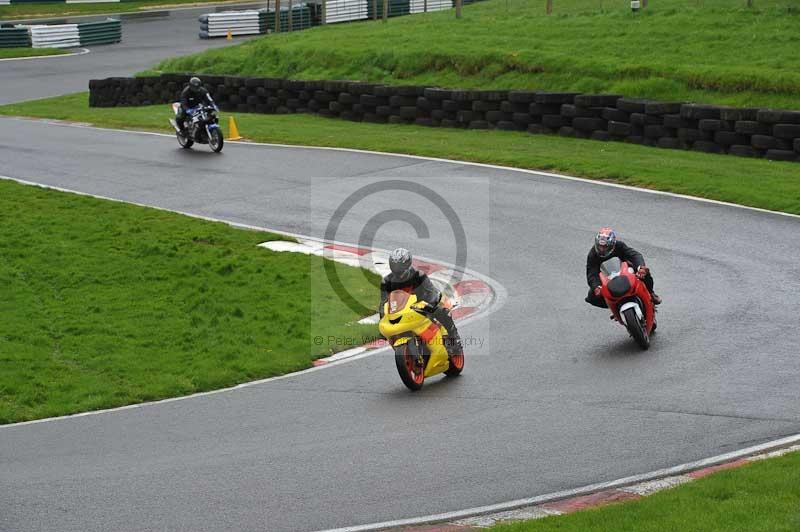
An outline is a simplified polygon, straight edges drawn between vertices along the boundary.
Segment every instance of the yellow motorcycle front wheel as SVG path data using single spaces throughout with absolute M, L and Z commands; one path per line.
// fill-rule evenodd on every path
M 424 357 L 420 356 L 417 350 L 418 348 L 415 341 L 410 341 L 399 346 L 395 347 L 395 360 L 398 372 L 403 383 L 412 391 L 416 391 L 421 389 L 424 381 L 424 376 L 425 366 Z

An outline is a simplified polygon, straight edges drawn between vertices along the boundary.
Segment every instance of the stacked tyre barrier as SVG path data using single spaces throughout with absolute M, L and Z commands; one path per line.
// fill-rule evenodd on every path
M 103 21 L 74 24 L 46 25 L 34 25 L 25 27 L 25 31 L 30 33 L 30 40 L 32 48 L 72 48 L 83 46 L 118 43 L 122 37 L 122 29 L 120 19 L 108 19 Z
M 593 95 L 562 92 L 507 90 L 460 90 L 415 86 L 397 86 L 345 81 L 305 81 L 263 78 L 202 76 L 207 88 L 224 111 L 259 113 L 309 113 L 355 121 L 473 129 L 495 129 L 608 141 L 619 141 L 656 147 L 800 162 L 800 111 L 726 107 L 677 102 L 663 102 L 628 98 L 614 94 Z M 90 105 L 94 107 L 133 106 L 175 102 L 190 75 L 166 74 L 157 77 L 137 78 L 111 78 L 90 81 Z
M 279 28 L 281 32 L 306 29 L 321 24 L 345 22 L 383 17 L 384 0 L 326 0 L 323 10 L 323 0 L 310 0 L 298 4 L 285 0 L 280 9 L 280 24 Z M 254 35 L 275 32 L 275 0 L 268 0 L 266 9 L 245 11 L 234 11 L 206 14 L 199 17 L 200 27 L 200 38 L 205 39 L 231 36 Z M 388 0 L 388 17 L 451 9 L 454 5 L 453 0 Z M 480 0 L 465 0 L 465 3 L 472 3 Z
M 328 0 L 325 6 L 325 18 L 324 23 L 336 23 L 367 19 L 368 15 L 368 2 L 373 0 Z M 311 3 L 315 13 L 319 13 L 319 21 L 323 22 L 321 19 L 323 10 L 321 4 L 322 0 L 316 0 Z
M 207 14 L 199 17 L 200 27 L 199 38 L 204 39 L 232 36 L 255 35 L 275 32 L 275 9 L 269 9 L 242 11 L 233 11 Z M 310 8 L 305 4 L 299 4 L 291 7 L 291 12 L 289 6 L 282 7 L 280 11 L 280 31 L 297 30 L 306 29 L 315 25 Z
M 27 28 L 21 27 L 4 27 L 0 29 L 0 48 L 31 47 L 31 43 L 30 34 Z
M 77 24 L 62 24 L 58 25 L 33 25 L 29 27 L 30 31 L 32 46 L 34 48 L 72 48 L 80 46 L 80 36 Z
M 280 15 L 280 23 L 279 28 L 281 32 L 307 29 L 315 25 L 315 21 L 312 17 L 312 13 L 311 9 L 306 3 L 289 6 L 285 5 L 281 6 Z M 276 32 L 275 21 L 275 7 L 262 10 L 265 32 L 266 33 Z
M 64 3 L 69 4 L 92 3 L 117 3 L 129 0 L 0 0 L 0 5 L 24 4 L 39 3 L 45 2 L 50 3 Z
M 392 17 L 401 16 L 410 14 L 410 0 L 367 0 L 368 12 L 368 18 L 382 18 L 385 7 L 384 9 L 384 2 L 388 2 L 388 9 L 387 16 Z
M 430 12 L 451 9 L 453 7 L 453 0 L 410 0 L 409 5 L 410 13 L 414 14 L 426 12 Z
M 122 28 L 121 21 L 117 19 L 108 19 L 104 21 L 80 23 L 78 27 L 80 46 L 108 44 L 117 43 L 121 42 L 122 36 Z
M 205 39 L 219 37 L 225 37 L 229 33 L 232 35 L 253 35 L 265 33 L 265 26 L 262 22 L 261 12 L 257 10 L 250 10 L 246 11 L 236 11 L 216 13 L 203 15 L 199 18 L 200 26 L 200 38 Z

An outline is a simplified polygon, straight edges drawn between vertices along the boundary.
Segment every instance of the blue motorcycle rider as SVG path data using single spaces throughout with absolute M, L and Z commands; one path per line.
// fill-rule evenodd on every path
M 182 90 L 180 97 L 180 106 L 176 118 L 176 122 L 182 133 L 185 132 L 185 126 L 186 118 L 191 115 L 194 108 L 206 102 L 212 105 L 215 105 L 209 91 L 204 88 L 201 81 L 198 77 L 193 77 L 189 80 L 189 84 Z

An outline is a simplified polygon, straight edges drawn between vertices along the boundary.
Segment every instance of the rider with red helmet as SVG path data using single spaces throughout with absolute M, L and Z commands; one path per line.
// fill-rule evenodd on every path
M 607 304 L 600 294 L 601 287 L 600 274 L 600 268 L 602 263 L 614 257 L 626 262 L 635 270 L 638 277 L 644 282 L 652 297 L 654 305 L 661 304 L 661 298 L 653 292 L 654 281 L 649 269 L 645 264 L 642 254 L 618 239 L 616 234 L 611 228 L 605 227 L 600 229 L 595 238 L 595 243 L 588 253 L 586 269 L 587 281 L 590 288 L 586 298 L 586 302 L 598 307 L 607 308 Z

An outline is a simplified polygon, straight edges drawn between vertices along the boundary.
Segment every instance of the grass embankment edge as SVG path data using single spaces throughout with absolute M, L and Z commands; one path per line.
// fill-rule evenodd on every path
M 73 53 L 69 50 L 63 49 L 41 48 L 21 48 L 0 48 L 0 61 L 11 59 L 32 59 L 44 57 L 51 57 Z

